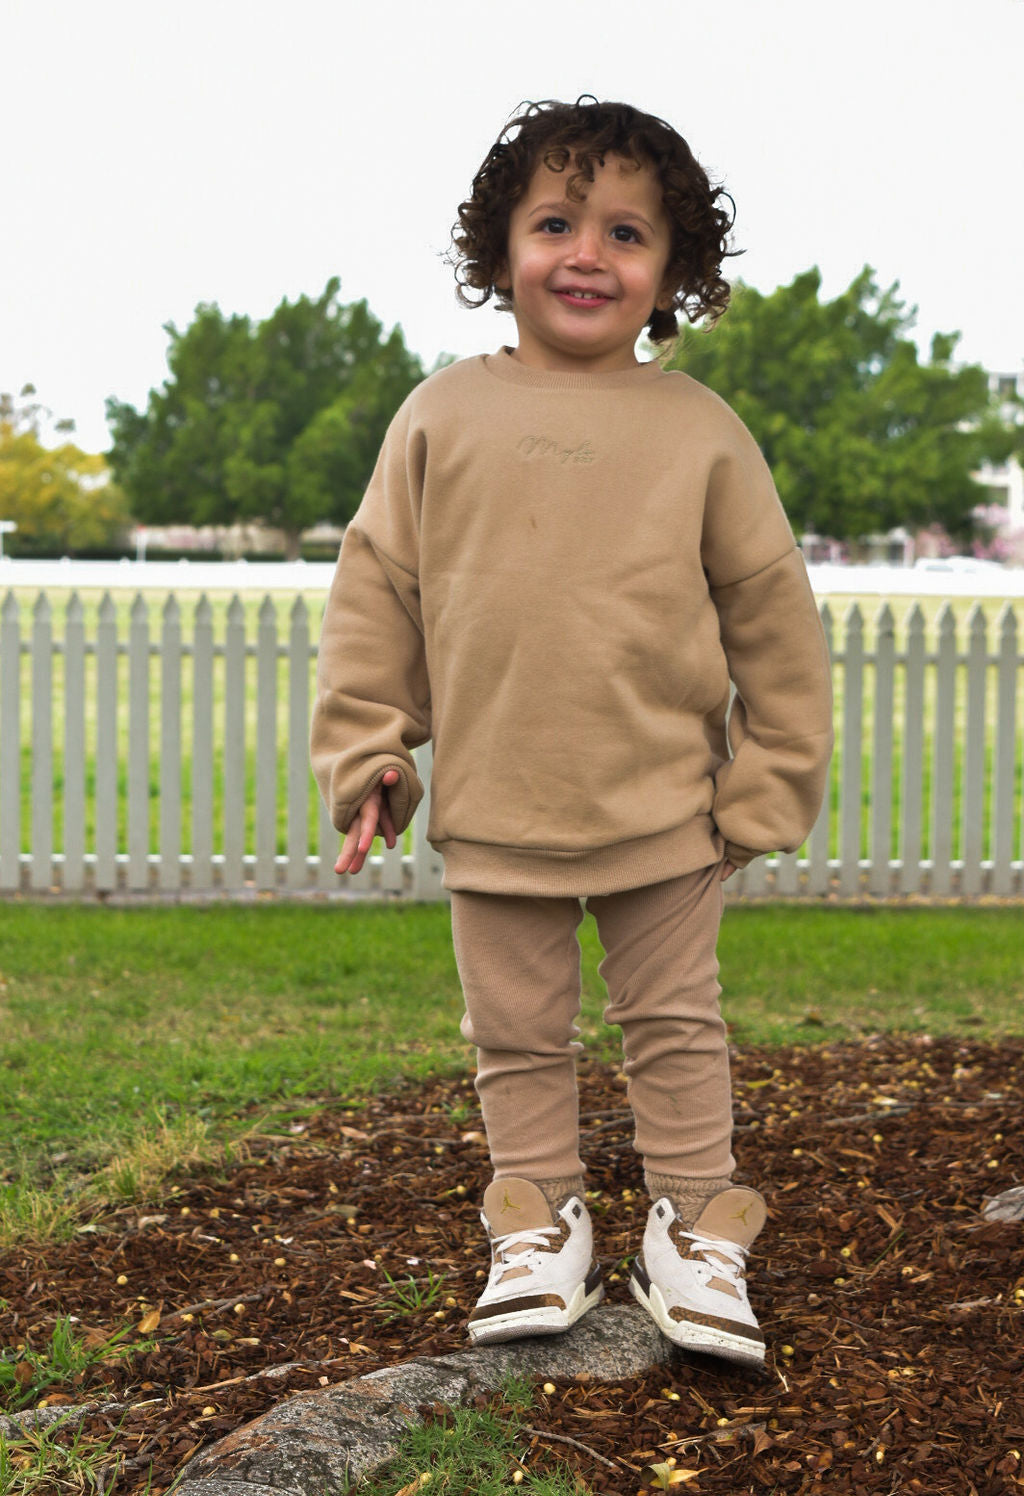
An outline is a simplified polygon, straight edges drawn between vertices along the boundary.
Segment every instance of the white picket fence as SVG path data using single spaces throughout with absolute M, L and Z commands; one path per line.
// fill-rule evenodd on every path
M 307 763 L 316 622 L 302 596 L 295 597 L 283 628 L 271 595 L 264 596 L 253 628 L 236 594 L 219 625 L 206 594 L 195 603 L 167 594 L 155 621 L 143 593 L 136 594 L 126 621 L 106 593 L 90 626 L 77 592 L 57 611 L 43 590 L 27 615 L 11 591 L 0 606 L 0 895 L 205 898 L 268 894 L 443 898 L 441 861 L 425 840 L 425 805 L 404 844 L 373 859 L 361 875 L 342 884 L 333 871 L 339 841 L 315 795 Z M 941 607 L 929 642 L 922 607 L 912 605 L 899 639 L 888 602 L 871 622 L 870 650 L 861 608 L 852 607 L 839 628 L 827 601 L 821 611 L 834 662 L 838 738 L 831 794 L 802 852 L 758 860 L 728 885 L 734 897 L 890 898 L 913 895 L 1024 898 L 1023 698 L 1016 613 L 1005 605 L 991 632 L 981 605 L 973 606 L 961 641 L 951 606 Z M 420 750 L 419 770 L 429 785 L 430 751 Z

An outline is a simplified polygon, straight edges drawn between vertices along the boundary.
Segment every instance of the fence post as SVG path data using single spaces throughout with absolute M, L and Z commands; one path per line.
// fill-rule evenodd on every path
M 995 751 L 993 757 L 993 860 L 992 893 L 1007 896 L 1012 890 L 1012 865 L 1014 846 L 1018 832 L 1014 816 L 1014 786 L 1016 750 L 1017 619 L 1012 605 L 1006 604 L 1000 613 L 997 679 L 997 718 Z
M 96 761 L 95 784 L 96 861 L 94 875 L 94 887 L 98 893 L 114 891 L 117 886 L 117 855 L 119 806 L 118 783 L 118 732 L 117 713 L 118 679 L 117 616 L 110 592 L 105 592 L 100 604 L 97 628 L 96 663 Z
M 213 661 L 214 655 L 212 607 L 204 593 L 199 599 L 194 613 L 192 666 L 193 686 L 191 817 L 191 860 L 190 887 L 197 891 L 208 891 L 213 885 Z
M 876 625 L 874 713 L 870 811 L 871 823 L 869 889 L 875 895 L 884 896 L 889 892 L 892 820 L 894 707 L 895 619 L 887 601 L 878 614 Z
M 849 896 L 857 894 L 860 888 L 862 753 L 863 683 L 864 650 L 863 641 L 863 618 L 859 605 L 855 602 L 846 614 L 844 648 L 844 684 L 841 770 L 840 893 Z
M 810 835 L 808 850 L 809 862 L 807 891 L 811 894 L 825 895 L 829 888 L 829 861 L 832 818 L 832 799 L 833 769 L 830 763 L 821 809 Z M 820 613 L 826 646 L 831 664 L 834 652 L 834 624 L 830 606 L 826 601 L 821 606 Z
M 341 886 L 339 877 L 334 871 L 334 866 L 339 854 L 340 844 L 339 834 L 333 825 L 322 797 L 318 796 L 318 832 L 317 889 L 328 892 L 337 891 Z
M 277 631 L 276 614 L 272 600 L 268 593 L 260 606 L 258 621 L 257 668 L 256 808 L 256 844 L 255 883 L 259 890 L 273 890 L 276 882 L 277 716 Z
M 289 715 L 287 775 L 287 843 L 286 886 L 294 890 L 306 887 L 308 878 L 310 773 L 309 762 L 309 674 L 310 634 L 308 612 L 304 599 L 298 595 L 291 609 L 288 650 L 288 711 Z
M 13 892 L 20 888 L 21 790 L 21 733 L 20 722 L 21 630 L 18 604 L 13 592 L 9 590 L 0 611 L 0 890 Z
M 84 615 L 81 599 L 76 592 L 70 596 L 65 616 L 64 673 L 64 781 L 63 864 L 62 887 L 65 892 L 78 892 L 84 887 L 85 861 L 85 660 Z
M 146 890 L 148 886 L 148 868 L 150 805 L 149 785 L 150 763 L 150 675 L 148 611 L 142 594 L 138 593 L 132 606 L 129 633 L 129 730 L 128 753 L 128 888 L 134 890 Z
M 987 651 L 986 618 L 982 607 L 976 602 L 969 613 L 967 624 L 968 633 L 965 740 L 963 770 L 962 807 L 963 826 L 962 837 L 963 853 L 962 892 L 975 896 L 981 891 L 984 848 L 984 820 Z
M 32 636 L 32 710 L 31 837 L 30 886 L 33 891 L 48 891 L 53 883 L 53 789 L 52 610 L 46 594 L 41 592 L 34 606 Z
M 414 852 L 412 897 L 420 902 L 446 898 L 442 883 L 443 871 L 443 859 L 427 841 L 426 833 L 429 820 L 431 771 L 433 759 L 432 744 L 428 742 L 413 752 L 418 773 L 425 788 L 425 794 L 417 810 L 413 825 L 413 844 Z
M 246 663 L 245 622 L 244 607 L 236 593 L 230 601 L 227 615 L 225 649 L 225 721 L 223 791 L 224 805 L 224 845 L 223 886 L 226 891 L 240 891 L 244 885 L 244 863 L 246 796 L 246 742 L 245 719 Z
M 182 657 L 180 609 L 174 593 L 168 595 L 163 612 L 161 647 L 161 746 L 159 776 L 159 887 L 165 891 L 175 891 L 181 888 L 182 819 L 181 687 L 182 683 L 181 661 Z
M 949 604 L 944 603 L 938 617 L 938 640 L 936 678 L 936 706 L 933 785 L 932 790 L 932 892 L 943 895 L 952 891 L 953 835 L 954 742 L 955 730 L 956 657 L 955 615 Z
M 924 613 L 916 601 L 907 616 L 907 635 L 905 657 L 904 728 L 901 799 L 901 861 L 900 892 L 907 893 L 919 892 L 922 875 L 923 783 L 924 748 L 924 693 L 926 656 Z

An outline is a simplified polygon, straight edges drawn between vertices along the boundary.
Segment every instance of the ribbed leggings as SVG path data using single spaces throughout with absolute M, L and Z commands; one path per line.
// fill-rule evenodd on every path
M 595 918 L 605 956 L 599 968 L 607 989 L 606 1023 L 621 1025 L 628 1098 L 635 1118 L 635 1145 L 649 1171 L 694 1179 L 730 1176 L 733 1170 L 731 1089 L 725 1028 L 720 1011 L 716 945 L 722 909 L 721 865 L 716 865 L 666 882 L 584 901 Z M 576 1063 L 581 988 L 580 953 L 576 932 L 583 918 L 583 903 L 577 898 L 539 898 L 454 891 L 451 898 L 454 948 L 466 1005 L 461 1032 L 479 1051 L 476 1083 L 495 1175 L 559 1180 L 581 1174 Z

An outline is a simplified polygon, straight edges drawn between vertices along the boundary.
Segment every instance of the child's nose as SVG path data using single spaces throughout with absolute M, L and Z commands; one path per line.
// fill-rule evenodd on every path
M 578 267 L 588 269 L 596 268 L 600 263 L 602 251 L 602 240 L 599 230 L 584 226 L 573 236 L 571 261 Z

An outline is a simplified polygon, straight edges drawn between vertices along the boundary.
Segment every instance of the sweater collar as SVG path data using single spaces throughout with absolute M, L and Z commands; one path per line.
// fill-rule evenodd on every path
M 537 389 L 600 391 L 644 385 L 662 376 L 665 372 L 657 361 L 644 362 L 627 369 L 601 373 L 548 371 L 523 364 L 512 356 L 512 350 L 506 346 L 496 353 L 484 356 L 483 360 L 488 372 L 507 382 Z

